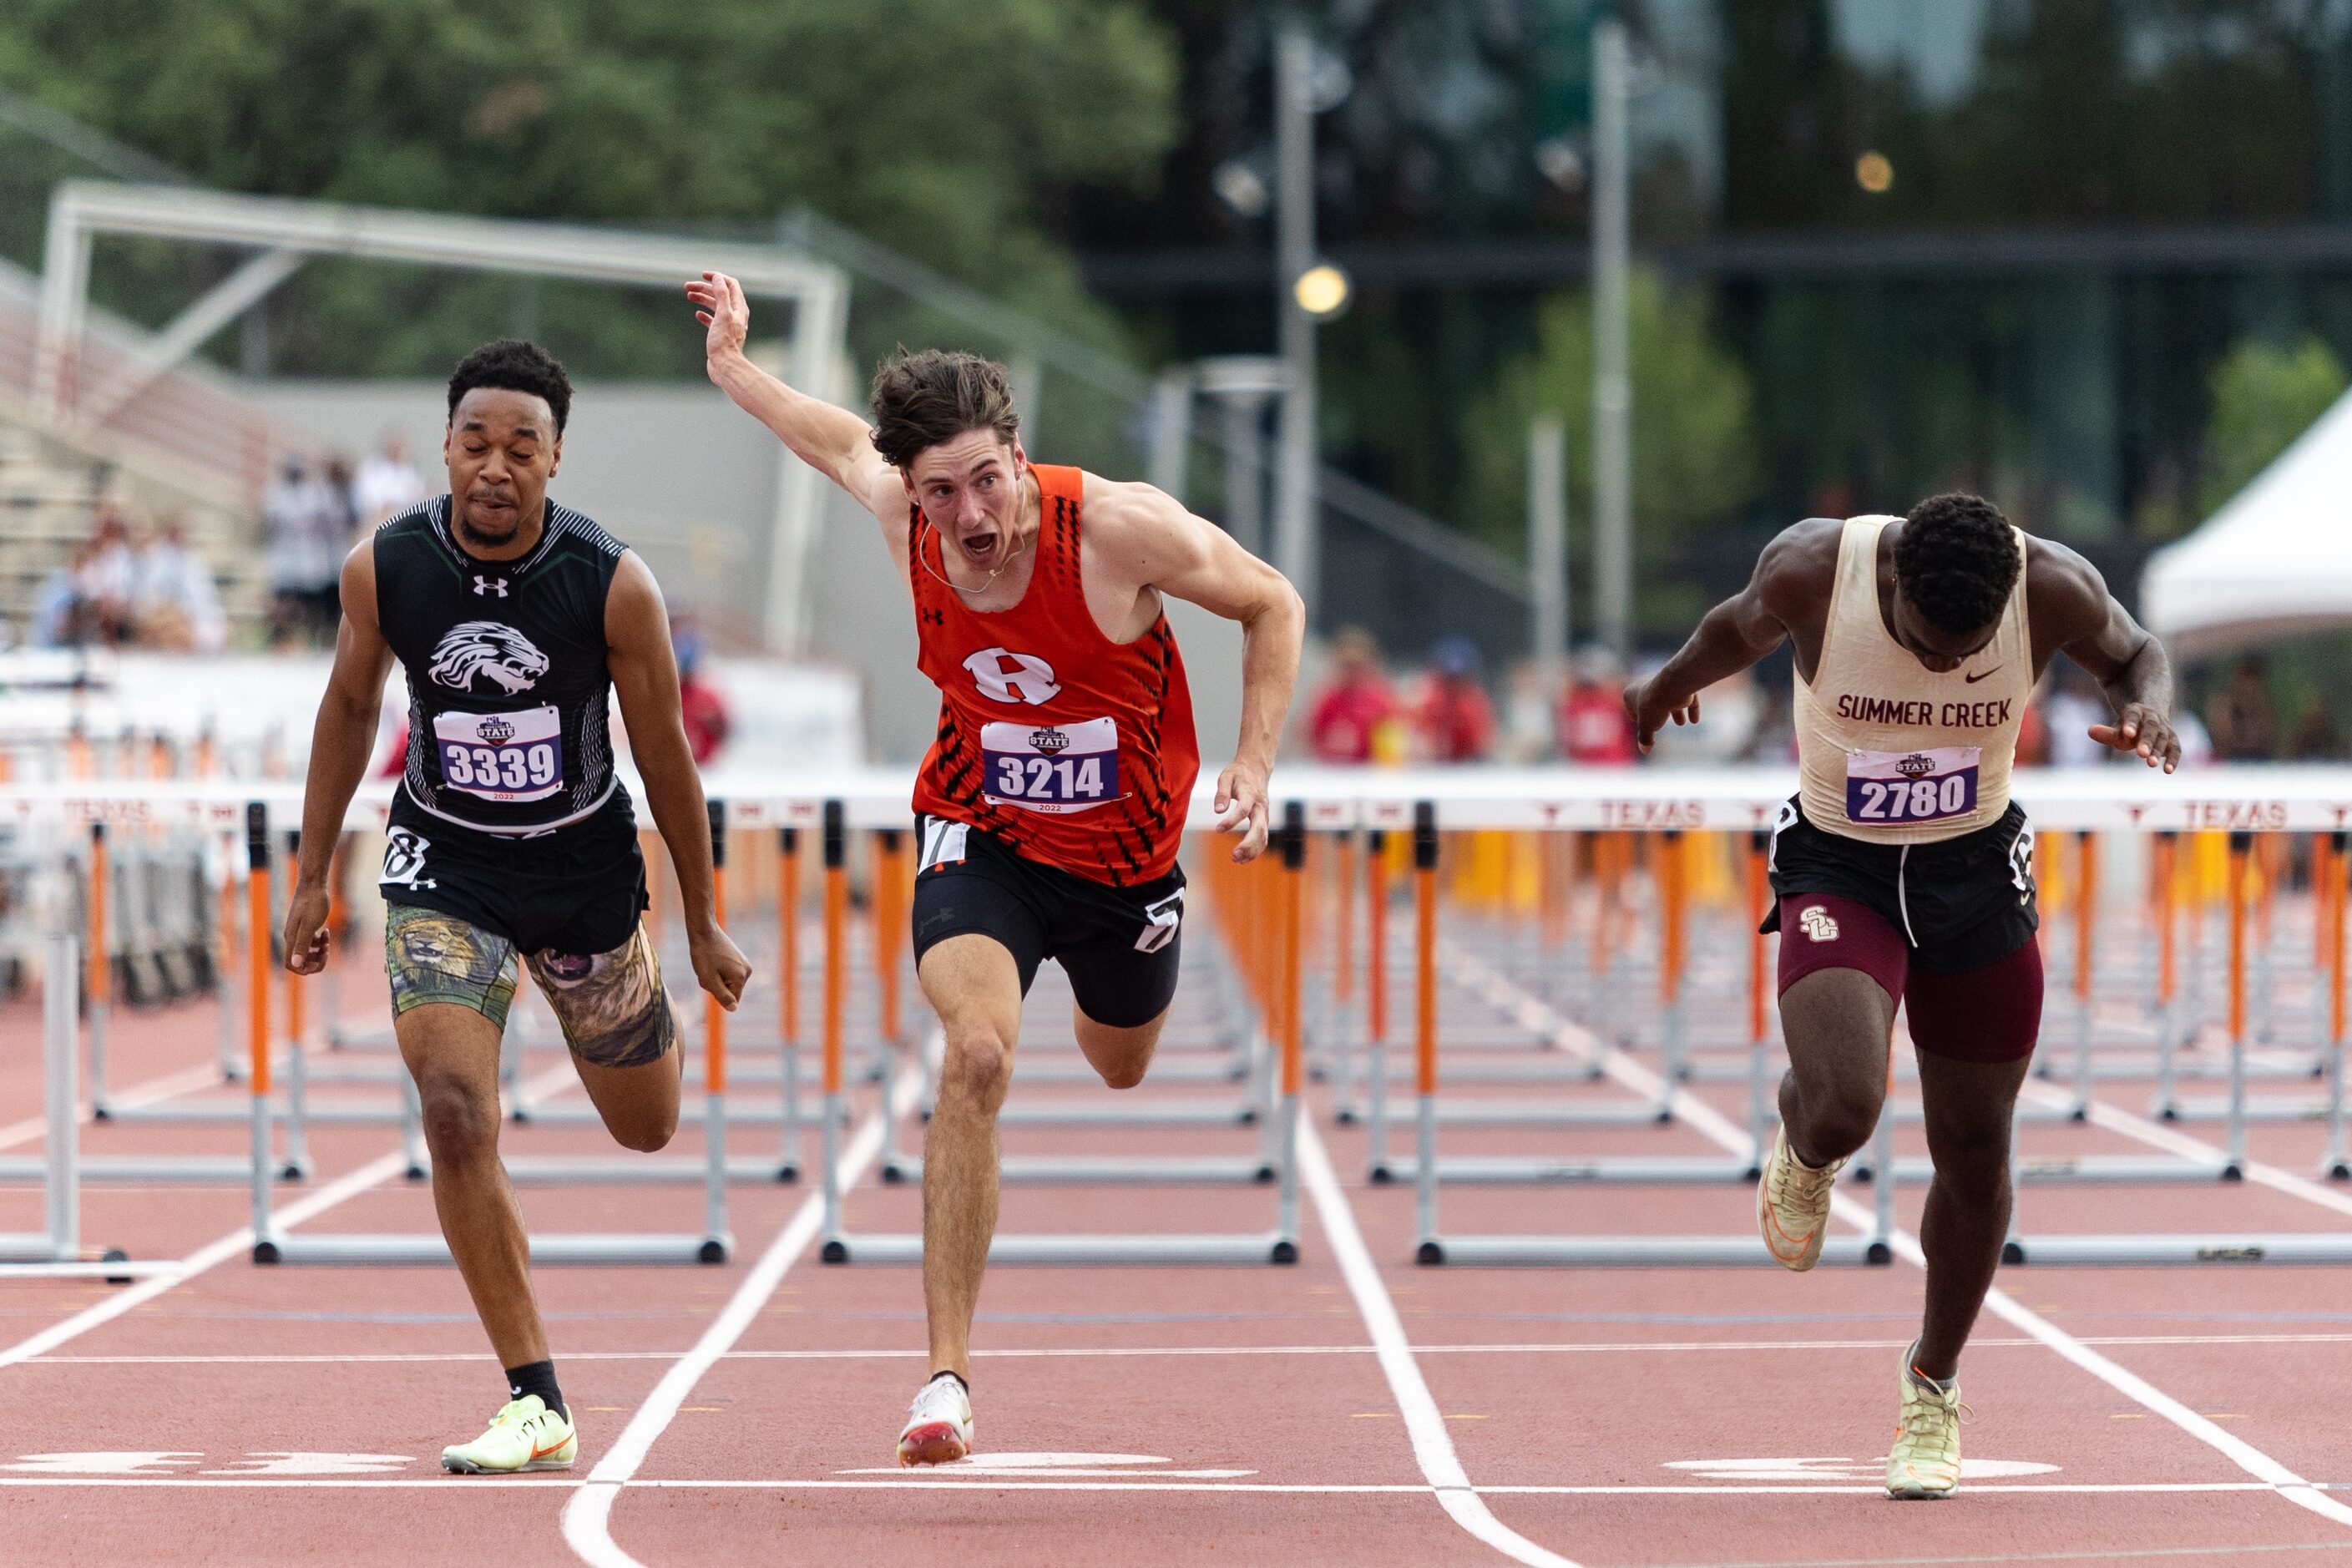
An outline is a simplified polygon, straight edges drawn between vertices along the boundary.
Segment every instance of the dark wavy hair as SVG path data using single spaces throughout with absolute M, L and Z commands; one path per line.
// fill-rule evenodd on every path
M 451 419 L 465 394 L 478 387 L 510 390 L 544 398 L 552 413 L 558 435 L 562 434 L 568 417 L 572 387 L 562 365 L 540 346 L 523 340 L 501 338 L 470 352 L 457 366 L 447 384 L 448 412 Z
M 870 410 L 874 426 L 873 444 L 885 460 L 904 470 L 924 450 L 976 429 L 988 429 L 1008 447 L 1015 443 L 1019 417 L 1003 365 L 966 352 L 929 350 L 910 353 L 902 347 L 877 367 L 872 384 Z
M 1985 631 L 1998 621 L 2021 569 L 2021 556 L 2010 523 L 1990 501 L 1972 494 L 1956 492 L 1935 496 L 1918 503 L 1907 515 L 1895 543 L 1895 568 L 1899 593 L 1932 625 L 1957 637 Z

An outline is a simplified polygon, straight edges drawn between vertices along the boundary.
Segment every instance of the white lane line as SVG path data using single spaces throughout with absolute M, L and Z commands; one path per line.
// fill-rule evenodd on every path
M 760 1258 L 694 1347 L 667 1370 L 564 1508 L 561 1521 L 565 1541 L 579 1557 L 597 1568 L 644 1568 L 638 1561 L 618 1546 L 610 1531 L 610 1512 L 622 1487 L 628 1483 L 697 1384 L 751 1325 L 794 1261 L 816 1237 L 824 1221 L 822 1190 L 811 1194 Z M 911 1104 L 922 1087 L 920 1070 L 910 1067 L 891 1085 L 881 1107 L 868 1116 L 839 1156 L 837 1181 L 847 1191 L 878 1154 L 891 1107 L 902 1100 Z
M 151 1079 L 110 1097 L 110 1108 L 136 1109 L 184 1094 L 227 1083 L 216 1066 L 208 1065 L 182 1070 Z M 0 1149 L 6 1149 L 39 1140 L 47 1131 L 46 1117 L 32 1117 L 0 1127 Z M 92 1121 L 91 1108 L 86 1103 L 79 1109 L 79 1121 L 86 1125 Z
M 1311 1117 L 1302 1106 L 1297 1121 L 1297 1152 L 1300 1173 L 1328 1243 L 1373 1342 L 1374 1350 L 1405 1424 L 1417 1463 L 1445 1511 L 1471 1535 L 1515 1561 L 1533 1568 L 1579 1568 L 1572 1561 L 1541 1547 L 1505 1526 L 1489 1510 L 1471 1484 L 1454 1449 L 1437 1405 L 1417 1364 L 1397 1311 L 1366 1246 Z
M 1988 1292 L 1984 1307 L 2043 1345 L 2214 1450 L 2298 1506 L 2340 1523 L 2352 1524 L 2352 1507 L 2323 1494 L 2322 1489 L 2270 1455 L 2230 1433 L 2053 1324 L 1996 1286 Z M 1516 998 L 1515 1015 L 1555 1037 L 1582 1036 L 1591 1049 L 1592 1037 L 1476 959 L 1458 952 L 1453 955 L 1463 974 L 1484 986 L 1491 998 Z M 1670 1100 L 1674 1114 L 1733 1155 L 1754 1160 L 1758 1153 L 1748 1134 L 1689 1090 L 1676 1089 Z M 1643 1096 L 1655 1095 L 1664 1085 L 1658 1076 L 1612 1047 L 1602 1058 L 1606 1074 Z M 1832 1201 L 1836 1214 L 1866 1233 L 1875 1222 L 1870 1207 L 1839 1194 Z M 1924 1270 L 1925 1258 L 1916 1236 L 1897 1228 L 1890 1241 L 1896 1255 Z
M 1898 1351 L 1912 1342 L 1907 1337 L 1880 1340 L 1416 1343 L 1407 1347 L 1414 1356 L 1455 1354 L 1536 1354 L 1863 1351 Z M 265 1354 L 47 1355 L 34 1358 L 37 1365 L 201 1365 L 487 1363 L 496 1358 L 488 1352 Z M 1377 1355 L 1374 1345 L 1298 1345 L 1046 1347 L 973 1350 L 974 1359 Z M 2352 1333 L 2294 1334 L 2080 1336 L 2083 1343 L 2096 1346 L 2209 1346 L 2352 1343 Z M 929 1353 L 921 1349 L 862 1347 L 841 1349 L 730 1350 L 720 1360 L 919 1360 Z M 569 1351 L 566 1361 L 677 1361 L 690 1352 L 687 1350 L 664 1351 Z M 2041 1341 L 2021 1337 L 1971 1337 L 1969 1349 L 2041 1347 Z
M 1070 1480 L 996 1477 L 976 1479 L 908 1477 L 877 1479 L 631 1479 L 629 1489 L 729 1490 L 909 1490 L 1255 1493 L 1258 1494 L 1431 1496 L 1427 1483 L 1302 1483 L 1123 1480 Z M 237 1489 L 445 1489 L 457 1492 L 499 1487 L 564 1489 L 582 1495 L 605 1486 L 590 1476 L 395 1477 L 392 1478 L 0 1477 L 0 1488 Z M 1884 1496 L 1884 1488 L 1874 1484 L 1732 1483 L 1728 1484 L 1495 1485 L 1469 1489 L 1481 1496 L 1577 1497 L 1649 1496 Z M 2260 1482 L 2038 1483 L 1971 1481 L 1968 1491 L 2080 1495 L 2267 1494 L 2274 1489 Z
M 234 1257 L 248 1252 L 254 1240 L 250 1227 L 240 1227 L 182 1258 L 177 1271 L 149 1278 L 0 1352 L 0 1368 L 30 1361 L 122 1315 Z M 286 1226 L 295 1226 L 404 1171 L 405 1159 L 397 1152 L 382 1156 L 289 1205 L 276 1216 Z
M 249 1226 L 236 1229 L 181 1259 L 175 1272 L 152 1276 L 0 1352 L 0 1368 L 30 1361 L 119 1317 L 230 1258 L 250 1250 L 254 1238 Z M 275 1211 L 273 1218 L 282 1227 L 292 1228 L 406 1170 L 405 1156 L 395 1150 Z M 557 1075 L 575 1077 L 568 1066 L 551 1070 L 525 1087 L 527 1092 Z

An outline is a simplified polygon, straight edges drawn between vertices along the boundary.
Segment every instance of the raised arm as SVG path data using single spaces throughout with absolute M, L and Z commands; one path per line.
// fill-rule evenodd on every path
M 342 567 L 340 587 L 342 612 L 331 678 L 316 715 L 302 810 L 302 833 L 294 887 L 289 897 L 283 946 L 286 966 L 298 974 L 318 973 L 327 962 L 328 873 L 348 807 L 373 752 L 383 691 L 393 657 L 377 624 L 373 537 L 355 545 Z
M 2053 652 L 2063 652 L 2097 680 L 2116 716 L 2115 723 L 2092 725 L 2087 733 L 2101 743 L 2169 773 L 2179 766 L 2182 748 L 2170 721 L 2174 693 L 2168 658 L 2160 641 L 2140 626 L 2107 589 L 2099 572 L 2075 551 L 2036 538 L 2029 544 L 2028 605 L 2037 675 Z
M 739 282 L 724 273 L 708 272 L 684 287 L 707 331 L 706 357 L 708 374 L 736 404 L 768 426 L 797 456 L 872 510 L 878 482 L 889 469 L 872 444 L 869 427 L 856 414 L 801 393 L 751 363 L 743 352 L 749 327 L 749 304 Z M 898 505 L 903 521 L 903 499 Z
M 1771 652 L 1803 620 L 1803 606 L 1817 595 L 1822 540 L 1820 525 L 1811 521 L 1787 529 L 1763 549 L 1747 588 L 1707 612 L 1683 647 L 1650 679 L 1627 687 L 1623 701 L 1635 727 L 1637 744 L 1645 753 L 1669 720 L 1676 725 L 1696 722 L 1699 716 L 1698 694 L 1707 687 L 1748 668 Z M 1835 562 L 1833 540 L 1828 559 Z
M 1087 536 L 1119 582 L 1190 602 L 1243 626 L 1243 713 L 1233 762 L 1218 774 L 1214 800 L 1219 830 L 1240 833 L 1232 858 L 1247 862 L 1263 851 L 1270 830 L 1267 783 L 1296 685 L 1305 627 L 1304 605 L 1294 588 L 1277 570 L 1246 552 L 1224 531 L 1149 484 L 1119 484 L 1088 479 Z
M 663 598 L 651 572 L 633 552 L 623 553 L 608 593 L 604 617 L 608 667 L 648 804 L 675 868 L 697 982 L 730 1011 L 738 1005 L 751 967 L 716 921 L 710 835 L 705 798 L 682 723 L 679 683 Z

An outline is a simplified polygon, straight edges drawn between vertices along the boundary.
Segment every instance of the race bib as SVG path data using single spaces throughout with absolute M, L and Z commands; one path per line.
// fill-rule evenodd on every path
M 1908 752 L 1851 752 L 1847 753 L 1846 815 L 1855 824 L 1887 825 L 1937 822 L 1970 816 L 1977 810 L 1980 758 L 1979 746 L 1927 748 Z
M 984 724 L 981 734 L 986 779 L 982 797 L 992 804 L 1013 805 L 1051 815 L 1085 811 L 1118 796 L 1118 736 L 1115 720 L 1106 717 L 1068 725 L 1038 725 L 1002 721 Z
M 560 719 L 556 707 L 545 706 L 519 711 L 499 713 L 444 712 L 435 718 L 434 726 L 444 781 L 447 786 L 486 800 L 508 803 L 533 802 L 557 794 L 564 785 Z

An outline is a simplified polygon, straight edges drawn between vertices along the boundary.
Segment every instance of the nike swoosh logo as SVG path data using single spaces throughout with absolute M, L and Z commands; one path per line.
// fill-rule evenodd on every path
M 2004 666 L 1996 666 L 1993 669 L 1964 676 L 1964 684 L 1974 684 L 1980 680 L 1999 672 Z

